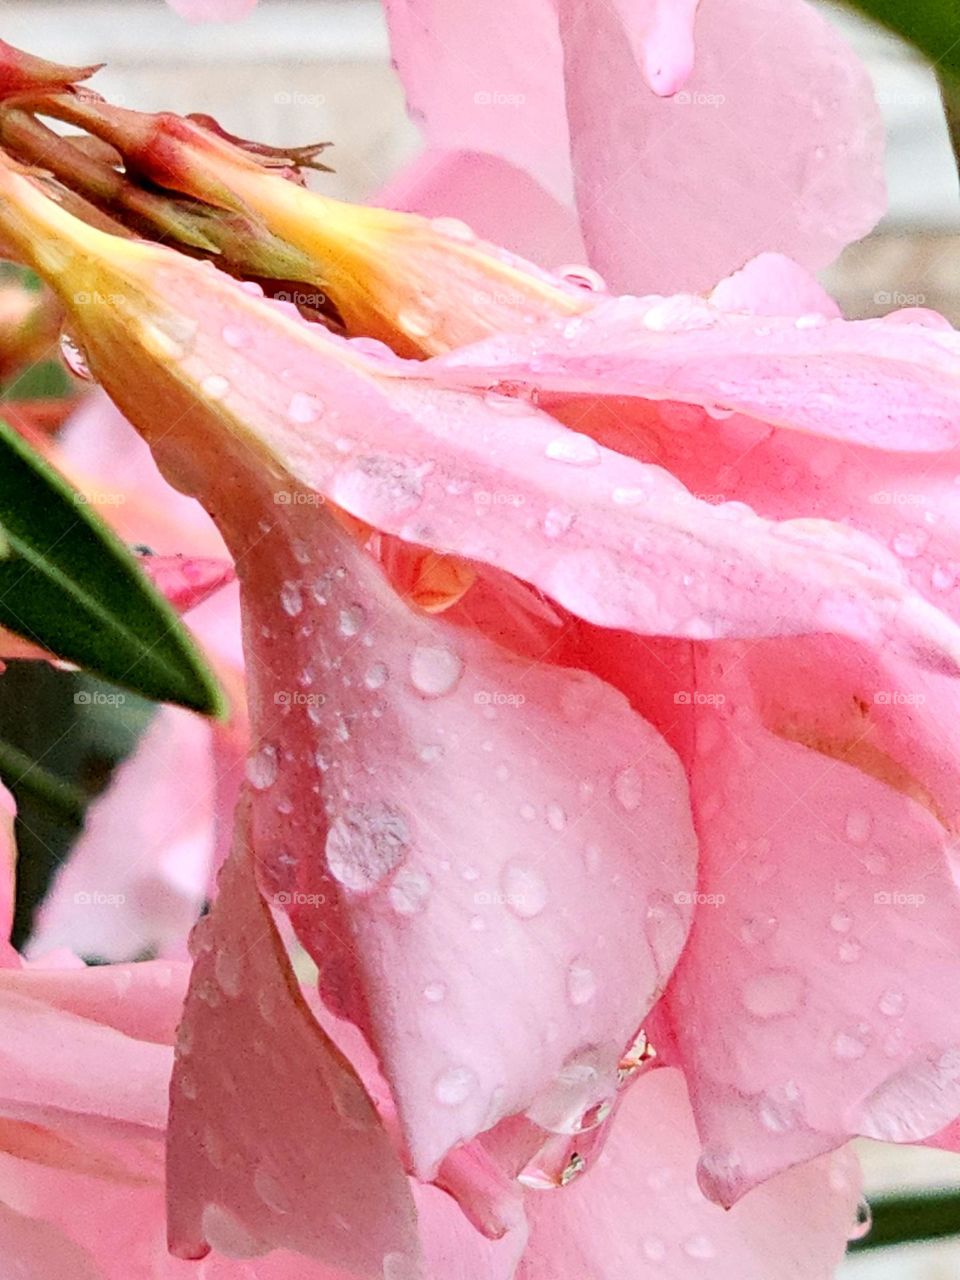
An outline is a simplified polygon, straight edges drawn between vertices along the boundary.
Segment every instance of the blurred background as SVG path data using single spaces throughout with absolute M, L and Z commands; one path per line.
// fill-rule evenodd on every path
M 384 19 L 377 0 L 263 0 L 245 20 L 232 25 L 188 26 L 159 0 L 0 0 L 0 36 L 32 52 L 71 64 L 107 61 L 95 86 L 115 103 L 147 110 L 211 113 L 231 133 L 284 146 L 331 140 L 334 148 L 324 157 L 336 170 L 312 180 L 327 193 L 355 200 L 367 197 L 418 149 L 416 130 L 405 118 L 402 91 L 390 66 Z M 889 213 L 874 235 L 847 251 L 823 278 L 850 317 L 871 316 L 898 306 L 930 306 L 960 325 L 960 210 L 956 173 L 935 78 L 924 65 L 895 39 L 831 5 L 822 7 L 841 25 L 871 71 L 888 130 Z M 16 776 L 19 760 L 44 757 L 48 768 L 39 795 L 17 795 L 30 806 L 30 832 L 22 830 L 24 889 L 23 925 L 55 862 L 79 830 L 85 802 L 105 784 L 115 763 L 129 751 L 151 714 L 150 706 L 128 697 L 123 715 L 87 706 L 64 747 L 44 742 L 45 726 L 75 716 L 75 687 L 37 664 L 12 664 L 0 687 L 0 721 L 15 722 L 20 705 L 40 706 L 35 723 L 19 725 L 0 746 L 0 773 L 9 781 Z M 909 1188 L 960 1185 L 960 1155 L 864 1142 L 862 1149 L 871 1193 Z M 867 1252 L 848 1259 L 840 1274 L 851 1280 L 960 1280 L 960 1235 L 959 1240 Z

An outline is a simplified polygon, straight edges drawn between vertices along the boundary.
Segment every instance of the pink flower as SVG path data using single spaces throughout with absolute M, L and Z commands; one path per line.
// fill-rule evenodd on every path
M 6 170 L 7 229 L 68 299 L 91 280 L 130 311 L 71 317 L 106 387 L 150 441 L 163 468 L 215 511 L 242 578 L 254 744 L 238 845 L 209 924 L 202 927 L 184 1025 L 200 1055 L 176 1067 L 170 1141 L 172 1238 L 178 1250 L 296 1248 L 338 1266 L 336 1230 L 314 1231 L 341 1193 L 302 1165 L 304 1109 L 260 1112 L 270 1079 L 291 1099 L 306 1083 L 284 1077 L 307 1053 L 270 1054 L 271 994 L 257 1013 L 245 997 L 273 981 L 249 962 L 255 932 L 274 937 L 249 873 L 248 838 L 265 902 L 284 908 L 319 968 L 323 1001 L 367 1036 L 391 1087 L 404 1155 L 417 1177 L 449 1190 L 505 1257 L 527 1217 L 531 1238 L 517 1274 L 538 1277 L 591 1267 L 614 1278 L 646 1246 L 697 1261 L 729 1230 L 719 1254 L 769 1272 L 751 1223 L 781 1250 L 781 1190 L 795 1177 L 824 1230 L 822 1258 L 803 1251 L 811 1277 L 839 1251 L 853 1182 L 818 1162 L 751 1192 L 753 1184 L 840 1146 L 850 1133 L 923 1140 L 955 1116 L 951 987 L 956 975 L 949 709 L 960 653 L 948 579 L 955 536 L 943 482 L 957 424 L 956 334 L 928 314 L 848 325 L 799 268 L 765 257 L 702 297 L 597 299 L 587 310 L 418 362 L 335 337 L 170 251 L 117 241 L 80 225 Z M 621 1054 L 645 1019 L 663 1060 L 683 1068 L 702 1143 L 700 1186 L 742 1216 L 651 1220 L 619 1201 L 647 1100 L 690 1134 L 680 1078 L 658 1070 L 621 1089 Z M 364 1181 L 381 1125 L 353 1081 L 355 1144 L 340 1151 L 341 1184 L 369 1189 L 369 1250 L 349 1263 L 358 1274 L 415 1266 L 405 1195 Z M 472 564 L 441 612 L 410 607 L 405 543 Z M 555 1198 L 520 1191 L 512 1175 L 567 1182 L 586 1160 L 594 1171 Z M 351 1073 L 301 1017 L 286 1037 L 312 1036 L 328 1084 Z M 232 1136 L 222 1169 L 197 1155 L 206 1126 Z M 271 1153 L 271 1196 L 254 1196 L 250 1167 Z M 305 1217 L 277 1206 L 306 1184 L 314 1207 Z M 593 1229 L 604 1212 L 616 1212 L 619 1232 Z

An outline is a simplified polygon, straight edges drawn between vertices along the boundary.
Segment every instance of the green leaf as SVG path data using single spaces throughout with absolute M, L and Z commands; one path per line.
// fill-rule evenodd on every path
M 885 26 L 908 41 L 929 59 L 942 77 L 951 77 L 960 83 L 960 6 L 956 0 L 846 0 L 848 5 Z
M 850 1243 L 847 1250 L 852 1252 L 913 1242 L 930 1241 L 960 1234 L 960 1190 L 954 1189 L 945 1191 L 926 1191 L 904 1195 L 879 1197 L 871 1201 L 872 1227 L 867 1235 Z
M 207 714 L 223 714 L 223 699 L 216 680 L 172 608 L 147 581 L 130 553 L 95 513 L 8 425 L 0 421 L 0 527 L 7 545 L 0 552 L 0 625 L 83 667 L 148 698 L 178 703 Z

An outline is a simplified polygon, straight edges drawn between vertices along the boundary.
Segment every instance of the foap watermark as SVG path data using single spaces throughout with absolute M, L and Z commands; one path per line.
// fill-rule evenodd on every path
M 519 507 L 524 504 L 525 498 L 523 494 L 507 491 L 497 491 L 474 490 L 473 497 L 475 504 L 482 507 L 505 506 Z
M 919 893 L 910 893 L 899 891 L 879 891 L 874 894 L 874 904 L 900 907 L 921 907 L 927 900 L 926 895 Z
M 900 690 L 879 690 L 874 693 L 873 701 L 876 705 L 899 706 L 924 706 L 927 700 L 926 695 L 920 692 L 908 692 Z
M 875 292 L 873 299 L 875 304 L 879 305 L 901 307 L 916 307 L 925 306 L 927 299 L 927 295 L 919 292 L 909 292 L 897 290 L 891 291 L 882 290 Z
M 85 493 L 79 493 L 75 495 L 77 502 L 84 505 L 101 506 L 121 506 L 128 500 L 123 492 L 115 491 L 89 491 Z
M 105 294 L 95 291 L 79 291 L 72 296 L 75 304 L 80 306 L 103 305 L 120 305 L 124 300 L 125 295 L 118 293 L 111 293 Z
M 679 891 L 673 895 L 673 902 L 679 906 L 702 906 L 719 907 L 724 905 L 727 899 L 723 893 L 708 893 L 685 891 Z
M 276 505 L 299 506 L 322 506 L 325 502 L 325 496 L 314 491 L 300 490 L 279 490 L 274 492 L 273 500 Z
M 299 91 L 279 91 L 273 95 L 273 100 L 276 105 L 318 108 L 326 104 L 327 98 L 325 94 L 319 93 L 307 93 Z
M 681 106 L 688 106 L 718 108 L 726 102 L 726 95 L 719 93 L 708 93 L 701 91 L 693 91 L 683 90 L 673 96 L 672 101 Z
M 321 309 L 327 303 L 327 295 L 319 291 L 291 290 L 277 291 L 272 296 L 275 301 L 287 302 L 299 307 L 306 307 L 314 309 Z
M 89 706 L 123 706 L 127 699 L 125 694 L 121 692 L 113 692 L 94 690 L 80 690 L 73 695 L 73 700 L 76 705 Z
M 914 492 L 883 490 L 879 490 L 869 496 L 870 503 L 877 505 L 902 506 L 918 506 L 924 504 L 927 500 L 924 495 Z
M 522 106 L 526 103 L 526 94 L 501 90 L 481 90 L 474 93 L 473 98 L 474 104 L 479 106 L 509 107 L 514 108 Z
M 318 907 L 324 905 L 327 900 L 326 895 L 317 893 L 304 893 L 297 891 L 279 891 L 272 895 L 272 904 L 283 908 L 304 906 L 311 907 Z
M 475 705 L 501 707 L 505 706 L 518 707 L 524 705 L 527 699 L 522 693 L 493 690 L 479 690 L 474 695 Z
M 121 893 L 106 893 L 99 890 L 77 891 L 73 896 L 74 904 L 80 906 L 122 906 L 126 901 L 126 896 Z
M 726 700 L 726 695 L 722 693 L 697 690 L 692 691 L 682 690 L 674 693 L 674 703 L 678 705 L 711 706 L 722 706 Z
M 279 690 L 274 693 L 274 704 L 280 706 L 296 706 L 315 707 L 324 705 L 327 700 L 325 695 L 321 693 L 310 693 L 299 690 Z

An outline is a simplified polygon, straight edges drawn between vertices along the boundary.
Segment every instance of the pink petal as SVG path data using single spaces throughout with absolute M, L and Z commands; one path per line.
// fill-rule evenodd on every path
M 741 270 L 721 281 L 713 290 L 709 299 L 713 306 L 725 311 L 741 312 L 756 315 L 808 317 L 823 316 L 829 319 L 841 319 L 840 308 L 812 274 L 787 257 L 774 253 L 764 253 L 749 261 Z
M 255 1256 L 274 1248 L 288 1247 L 373 1280 L 405 1267 L 412 1280 L 419 1274 L 413 1205 L 397 1158 L 360 1080 L 313 1019 L 300 996 L 273 922 L 255 886 L 251 856 L 240 842 L 221 872 L 220 891 L 211 913 L 195 930 L 196 959 L 181 1029 L 173 1079 L 168 1164 L 171 1245 L 179 1256 L 197 1258 L 211 1246 L 232 1257 Z
M 378 568 L 349 539 L 332 539 L 326 517 L 307 504 L 289 504 L 240 552 L 251 635 L 265 637 L 264 660 L 251 663 L 251 700 L 258 741 L 249 776 L 256 790 L 254 840 L 271 865 L 270 888 L 292 911 L 302 938 L 351 1016 L 368 1024 L 392 1086 L 416 1169 L 430 1173 L 450 1147 L 524 1108 L 547 1126 L 566 1129 L 611 1092 L 621 1051 L 667 978 L 684 939 L 687 915 L 673 901 L 692 881 L 695 853 L 680 769 L 657 735 L 605 686 L 581 674 L 513 656 L 478 635 L 408 609 L 386 585 Z M 510 1000 L 490 1001 L 489 991 L 510 987 Z M 326 834 L 325 866 L 315 845 Z M 580 753 L 589 732 L 589 761 Z
M 0 1203 L 0 1253 L 10 1274 L 26 1277 L 43 1277 L 43 1280 L 100 1280 L 100 1273 L 91 1256 L 48 1222 L 22 1216 Z
M 437 217 L 455 217 L 467 223 L 480 236 L 546 268 L 582 262 L 586 254 L 575 214 L 546 191 L 534 178 L 508 161 L 494 155 L 473 151 L 437 151 L 427 150 L 379 192 L 374 203 L 390 208 Z
M 182 956 L 186 935 L 199 914 L 208 886 L 216 841 L 216 803 L 212 728 L 209 722 L 177 707 L 160 708 L 131 756 L 119 766 L 107 790 L 91 804 L 83 831 L 44 901 L 29 945 L 32 957 L 62 945 L 79 954 L 114 960 L 132 959 L 147 952 Z
M 726 303 L 736 289 L 742 301 L 763 305 L 755 284 L 735 277 L 719 286 L 722 311 L 694 296 L 623 298 L 600 303 L 586 315 L 554 324 L 525 335 L 501 335 L 432 362 L 439 376 L 478 387 L 499 380 L 517 389 L 596 396 L 631 396 L 701 405 L 721 417 L 735 411 L 767 423 L 872 447 L 910 451 L 935 451 L 955 446 L 959 438 L 960 379 L 957 374 L 960 338 L 954 330 L 915 323 L 824 321 L 822 302 L 810 316 L 773 319 L 728 311 Z M 795 285 L 785 304 L 795 303 Z
M 571 187 L 562 77 L 562 56 L 555 14 L 547 0 L 518 0 L 486 6 L 482 13 L 445 0 L 390 0 L 387 7 L 393 58 L 403 80 L 409 113 L 424 129 L 429 147 L 440 150 L 487 152 L 523 169 L 560 199 L 568 199 Z
M 578 206 L 591 261 L 618 291 L 703 290 L 763 250 L 780 251 L 813 269 L 827 264 L 846 244 L 869 231 L 883 211 L 883 131 L 867 75 L 832 27 L 803 0 L 747 0 L 702 6 L 697 21 L 697 60 L 682 92 L 669 99 L 647 89 L 646 75 L 667 93 L 679 84 L 688 61 L 689 3 L 670 15 L 673 28 L 661 42 L 662 27 L 646 38 L 634 29 L 638 8 L 649 11 L 650 3 L 563 0 L 559 8 Z M 683 46 L 672 62 L 656 55 Z
M 960 918 L 951 818 L 960 802 L 960 776 L 955 765 L 956 685 L 833 641 L 820 639 L 714 650 L 697 658 L 696 756 L 689 769 L 702 845 L 700 893 L 693 932 L 666 999 L 669 1025 L 685 1066 L 704 1147 L 700 1178 L 707 1193 L 727 1204 L 781 1168 L 842 1143 L 850 1133 L 897 1141 L 917 1141 L 937 1132 L 960 1112 L 960 1018 L 950 994 L 960 979 L 955 944 Z
M 228 561 L 209 558 L 186 557 L 182 555 L 160 556 L 150 554 L 139 556 L 139 564 L 154 585 L 177 610 L 186 611 L 195 607 L 234 579 L 233 565 Z
M 799 1280 L 823 1280 L 838 1265 L 854 1220 L 860 1180 L 854 1157 L 842 1152 L 785 1173 L 750 1194 L 729 1213 L 706 1201 L 696 1185 L 696 1159 L 699 1145 L 682 1077 L 678 1071 L 660 1069 L 649 1073 L 630 1088 L 613 1131 L 595 1167 L 565 1189 L 527 1194 L 532 1236 L 516 1280 L 620 1280 L 649 1273 L 668 1280 L 681 1280 L 708 1275 L 731 1280 L 764 1280 L 788 1275 Z
M 375 356 L 298 321 L 210 271 L 163 257 L 165 266 L 150 277 L 170 306 L 182 311 L 203 296 L 203 324 L 179 373 L 202 394 L 202 380 L 215 370 L 233 392 L 228 406 L 299 481 L 373 527 L 448 553 L 495 564 L 534 585 L 575 614 L 604 626 L 703 638 L 832 630 L 892 646 L 922 661 L 954 670 L 960 650 L 955 629 L 936 609 L 907 592 L 899 563 L 875 543 L 837 525 L 798 522 L 769 525 L 745 509 L 717 507 L 689 496 L 669 474 L 604 449 L 508 396 L 447 391 L 427 379 L 484 378 L 467 359 L 416 363 Z M 543 345 L 544 382 L 559 383 L 583 332 L 608 332 L 592 318 L 609 310 L 604 306 L 574 321 L 563 359 Z M 194 402 L 191 432 L 212 431 L 214 452 L 223 448 L 225 430 L 219 409 Z M 135 403 L 143 379 L 106 364 L 102 375 L 120 403 Z M 175 468 L 176 432 L 157 435 L 158 452 Z M 222 339 L 224 327 L 243 328 L 247 345 L 238 352 Z M 590 378 L 589 341 L 572 382 L 583 386 Z M 920 344 L 926 377 L 932 364 L 929 348 L 915 333 L 898 338 Z M 480 369 L 489 369 L 494 342 L 480 345 Z M 794 408 L 793 384 L 772 382 L 774 399 L 788 390 Z M 868 325 L 844 328 L 841 343 L 856 344 L 847 329 L 872 332 Z M 664 579 L 662 564 L 683 565 L 682 573 Z M 289 490 L 277 489 L 272 505 L 293 500 Z M 140 351 L 148 370 L 157 357 L 148 345 Z M 276 369 L 287 370 L 282 396 L 276 390 Z M 943 432 L 941 409 L 935 399 L 930 415 Z M 496 510 L 496 520 L 481 521 L 482 507 Z M 563 347 L 563 335 L 551 332 L 547 342 Z M 308 437 L 299 418 L 306 412 L 312 421 Z M 790 328 L 802 345 L 809 335 Z M 91 332 L 87 348 L 101 339 Z

